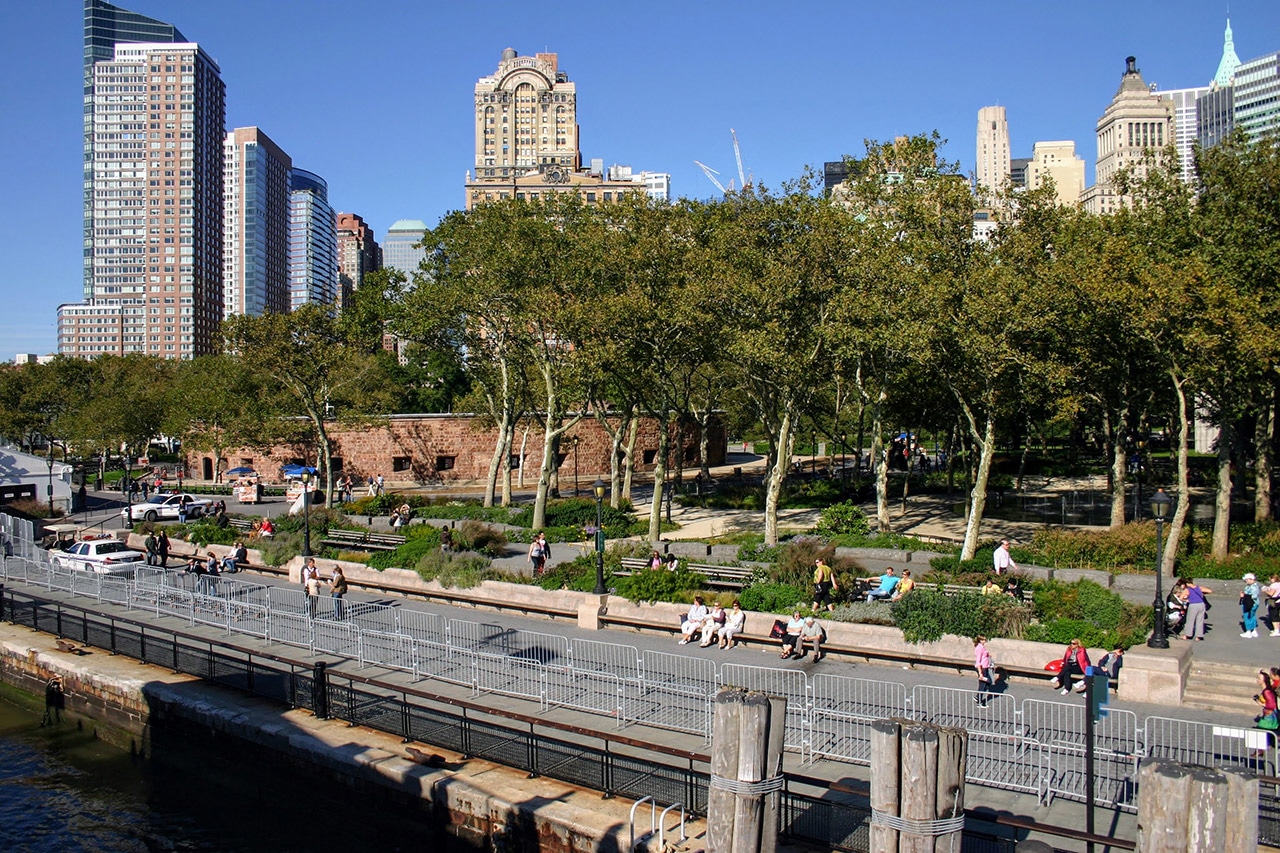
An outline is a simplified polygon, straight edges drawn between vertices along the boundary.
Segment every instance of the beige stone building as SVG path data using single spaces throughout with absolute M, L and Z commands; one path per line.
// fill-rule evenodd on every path
M 1009 130 L 1005 106 L 988 106 L 980 109 L 978 114 L 976 140 L 976 164 L 975 183 L 978 188 L 994 192 L 1004 190 L 1011 177 L 1011 162 Z
M 1075 205 L 1085 189 L 1085 165 L 1083 159 L 1076 155 L 1074 141 L 1044 141 L 1034 143 L 1033 156 L 1026 167 L 1026 186 L 1028 190 L 1041 188 L 1051 178 L 1055 188 L 1058 205 Z
M 513 197 L 535 199 L 547 192 L 578 192 L 587 203 L 610 201 L 629 193 L 643 193 L 646 187 L 631 180 L 609 181 L 601 168 L 583 169 L 579 141 L 576 86 L 558 66 L 558 55 L 552 52 L 520 57 L 514 49 L 506 48 L 495 73 L 478 79 L 475 89 L 475 144 L 474 175 L 468 170 L 465 184 L 466 210 L 481 202 Z
M 1150 154 L 1158 155 L 1165 146 L 1176 142 L 1173 101 L 1152 92 L 1137 69 L 1135 57 L 1126 57 L 1126 66 L 1119 89 L 1096 125 L 1097 153 L 1095 184 L 1082 193 L 1081 202 L 1087 211 L 1094 213 L 1111 213 L 1129 201 L 1120 194 L 1115 182 L 1121 169 L 1129 169 L 1134 177 L 1139 179 L 1145 175 L 1144 159 Z

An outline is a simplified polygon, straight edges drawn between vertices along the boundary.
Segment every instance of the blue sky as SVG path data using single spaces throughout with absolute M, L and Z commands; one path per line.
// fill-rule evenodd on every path
M 502 49 L 558 52 L 561 69 L 577 84 L 582 156 L 672 174 L 674 194 L 710 198 L 716 191 L 692 162 L 699 159 L 729 177 L 736 172 L 729 129 L 736 128 L 747 170 L 771 187 L 798 175 L 804 166 L 863 152 L 863 140 L 936 130 L 950 141 L 945 155 L 972 171 L 977 109 L 990 103 L 1007 106 L 1014 156 L 1029 156 L 1036 140 L 1074 139 L 1092 177 L 1095 122 L 1118 87 L 1126 55 L 1135 55 L 1146 80 L 1165 89 L 1208 84 L 1221 56 L 1226 4 L 1169 0 L 962 3 L 951 0 L 826 3 L 711 0 L 630 4 L 564 2 L 556 4 L 306 0 L 119 0 L 122 7 L 175 24 L 219 62 L 227 88 L 227 127 L 258 125 L 289 153 L 296 165 L 326 177 L 333 207 L 362 215 L 380 237 L 396 218 L 420 218 L 430 224 L 463 204 L 462 181 L 474 155 L 472 99 L 475 80 L 496 70 Z M 0 112 L 8 132 L 0 134 L 0 193 L 9 227 L 0 247 L 0 358 L 55 350 L 56 305 L 80 299 L 82 3 L 77 0 L 4 1 L 0 36 Z M 1280 49 L 1280 4 L 1272 0 L 1235 0 L 1230 11 L 1237 52 L 1243 61 Z

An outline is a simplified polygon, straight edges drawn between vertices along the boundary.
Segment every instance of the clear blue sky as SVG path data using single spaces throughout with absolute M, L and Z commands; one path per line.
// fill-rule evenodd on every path
M 227 127 L 258 125 L 289 153 L 296 165 L 325 176 L 334 208 L 362 215 L 380 237 L 396 218 L 419 218 L 433 226 L 444 213 L 463 206 L 462 182 L 473 158 L 473 88 L 477 78 L 495 71 L 502 50 L 558 52 L 561 67 L 577 85 L 582 156 L 672 174 L 674 194 L 706 198 L 716 193 L 692 161 L 700 159 L 729 178 L 735 171 L 729 128 L 736 128 L 747 169 L 770 187 L 798 175 L 804 166 L 863 152 L 863 140 L 936 130 L 950 141 L 945 155 L 972 171 L 977 109 L 990 103 L 1007 106 L 1014 156 L 1029 156 L 1036 140 L 1072 139 L 1093 173 L 1095 122 L 1118 87 L 1126 55 L 1135 55 L 1146 80 L 1166 89 L 1208 84 L 1220 59 L 1226 3 L 1167 0 L 963 3 L 947 0 L 884 3 L 735 0 L 622 4 L 568 1 L 558 4 L 307 0 L 119 0 L 116 5 L 174 24 L 218 61 L 227 87 Z M 8 226 L 0 250 L 0 359 L 56 349 L 56 305 L 80 299 L 82 4 L 79 0 L 0 0 L 0 116 L 0 193 Z M 1237 52 L 1244 61 L 1280 48 L 1280 4 L 1273 0 L 1235 0 L 1230 9 Z

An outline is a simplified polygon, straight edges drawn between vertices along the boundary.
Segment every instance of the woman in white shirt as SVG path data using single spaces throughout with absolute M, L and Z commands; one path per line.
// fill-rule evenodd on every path
M 695 596 L 694 602 L 690 607 L 681 627 L 682 637 L 678 644 L 682 645 L 687 644 L 701 628 L 709 613 L 702 596 Z
M 745 624 L 745 613 L 741 608 L 738 601 L 734 600 L 732 607 L 727 616 L 725 626 L 720 632 L 720 645 L 720 649 L 731 648 L 737 643 L 735 637 L 743 631 Z

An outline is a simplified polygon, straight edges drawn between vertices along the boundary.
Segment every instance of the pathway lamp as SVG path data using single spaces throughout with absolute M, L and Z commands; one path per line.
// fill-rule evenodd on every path
M 607 491 L 607 485 L 598 477 L 592 487 L 596 502 L 596 550 L 597 554 L 596 569 L 596 583 L 592 594 L 603 595 L 607 593 L 604 580 L 603 567 L 603 559 L 605 538 L 602 523 L 602 503 Z
M 312 556 L 311 545 L 309 519 L 309 487 L 311 476 L 310 471 L 304 471 L 300 474 L 303 486 L 303 493 L 302 508 L 304 519 L 304 541 L 301 556 L 306 557 Z
M 571 444 L 574 457 L 574 484 L 575 482 L 574 494 L 575 498 L 579 496 L 579 479 L 578 450 L 580 441 L 580 437 L 576 434 L 571 437 Z
M 1163 524 L 1169 513 L 1172 501 L 1162 488 L 1152 496 L 1150 507 L 1157 526 L 1156 575 L 1156 589 L 1153 607 L 1155 623 L 1153 633 L 1147 643 L 1149 648 L 1167 649 L 1169 645 L 1166 630 L 1165 602 L 1162 579 Z
M 817 445 L 816 430 L 811 430 L 811 477 L 816 479 L 816 459 Z

